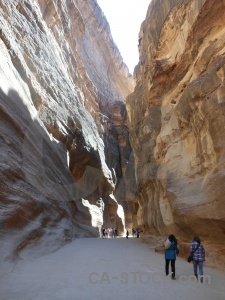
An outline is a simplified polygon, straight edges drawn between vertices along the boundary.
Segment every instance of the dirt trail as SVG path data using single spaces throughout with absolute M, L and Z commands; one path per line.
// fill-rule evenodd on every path
M 98 238 L 89 238 L 87 239 L 78 239 L 60 249 L 52 254 L 33 259 L 22 259 L 18 261 L 16 265 L 8 263 L 1 267 L 0 274 L 0 300 L 85 300 L 108 299 L 112 300 L 117 299 L 141 299 L 145 300 L 170 299 L 205 299 L 213 300 L 211 299 L 223 300 L 225 293 L 225 273 L 209 268 L 204 268 L 207 283 L 202 284 L 194 282 L 192 266 L 182 259 L 178 258 L 176 262 L 176 280 L 166 277 L 164 271 L 164 255 L 153 252 L 151 246 L 143 243 L 139 239 L 133 238 L 110 238 L 105 240 Z

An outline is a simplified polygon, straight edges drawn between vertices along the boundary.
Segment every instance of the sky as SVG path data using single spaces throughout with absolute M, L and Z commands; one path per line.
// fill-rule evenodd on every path
M 139 59 L 138 48 L 138 36 L 140 29 L 141 24 L 144 20 L 146 16 L 147 10 L 151 0 L 97 0 L 98 3 L 107 19 L 109 23 L 113 39 L 117 46 L 123 58 L 124 63 L 128 66 L 130 73 L 133 73 L 134 68 L 138 63 Z

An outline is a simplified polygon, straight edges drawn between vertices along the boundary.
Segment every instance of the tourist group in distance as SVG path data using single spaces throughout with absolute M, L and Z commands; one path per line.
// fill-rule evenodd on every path
M 102 236 L 103 240 L 105 237 L 105 239 L 109 237 L 113 237 L 114 238 L 118 236 L 117 229 L 115 228 L 102 228 Z M 144 231 L 139 228 L 132 228 L 132 236 L 138 238 L 140 237 L 140 234 Z M 129 238 L 130 234 L 129 230 L 126 230 L 126 238 Z

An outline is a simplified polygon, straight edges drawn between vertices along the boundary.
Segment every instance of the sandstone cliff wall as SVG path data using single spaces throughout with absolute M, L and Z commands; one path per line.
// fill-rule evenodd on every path
M 133 89 L 133 80 L 128 71 L 111 36 L 108 23 L 95 0 L 81 1 L 75 0 L 53 1 L 43 0 L 2 0 L 0 4 L 0 120 L 1 155 L 0 184 L 1 259 L 21 257 L 26 252 L 39 254 L 54 250 L 72 238 L 82 236 L 98 236 L 101 225 L 117 227 L 121 233 L 124 229 L 124 208 L 128 200 L 133 197 L 133 186 L 128 177 L 132 179 L 133 163 L 127 128 L 124 99 Z
M 190 241 L 194 234 L 198 234 L 206 243 L 215 244 L 223 244 L 217 254 L 222 254 L 224 250 L 225 218 L 225 191 L 224 178 L 225 154 L 224 149 L 225 133 L 224 129 L 225 123 L 225 27 L 225 1 L 207 0 L 183 0 L 173 1 L 153 0 L 150 4 L 146 18 L 141 27 L 139 42 L 140 60 L 135 72 L 137 84 L 134 92 L 128 97 L 127 104 L 131 143 L 134 151 L 137 186 L 137 197 L 139 202 L 138 223 L 146 225 L 150 231 L 165 234 L 173 232 L 183 241 Z

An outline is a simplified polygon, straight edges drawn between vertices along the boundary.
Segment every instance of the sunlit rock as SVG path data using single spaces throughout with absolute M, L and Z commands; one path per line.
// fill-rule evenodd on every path
M 149 231 L 156 232 L 163 234 L 174 233 L 181 239 L 187 242 L 192 240 L 194 234 L 198 234 L 202 238 L 203 242 L 210 241 L 220 244 L 224 244 L 225 214 L 224 166 L 225 160 L 224 144 L 225 136 L 224 108 L 225 40 L 225 29 L 224 25 L 225 13 L 225 5 L 223 1 L 204 0 L 200 1 L 163 1 L 153 0 L 150 4 L 146 18 L 141 27 L 139 42 L 140 60 L 135 72 L 136 84 L 135 91 L 128 97 L 127 106 L 131 143 L 134 151 L 135 161 L 135 171 L 137 182 L 137 199 L 139 204 L 138 219 L 138 224 L 145 224 Z

